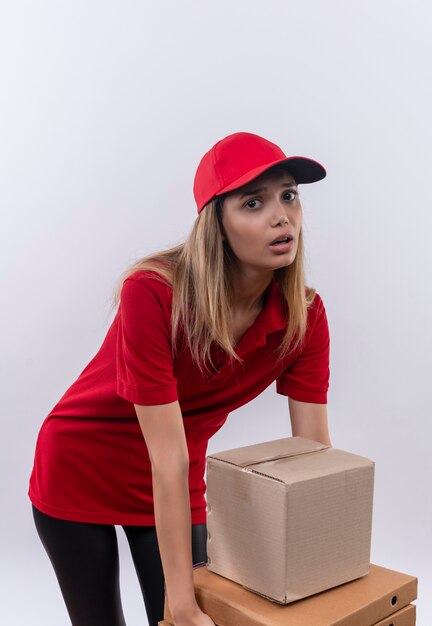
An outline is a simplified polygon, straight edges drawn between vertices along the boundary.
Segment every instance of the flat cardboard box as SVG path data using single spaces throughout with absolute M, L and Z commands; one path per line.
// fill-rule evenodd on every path
M 195 568 L 193 572 L 196 598 L 201 609 L 210 616 L 218 626 L 294 626 L 382 626 L 412 626 L 415 622 L 415 607 L 404 612 L 401 610 L 417 598 L 417 578 L 406 574 L 371 564 L 369 575 L 353 581 L 287 605 L 277 604 L 245 589 L 239 584 L 211 572 L 206 565 Z M 172 624 L 168 604 L 166 601 L 164 617 L 168 624 Z
M 373 626 L 415 626 L 416 622 L 416 606 L 410 603 L 409 605 L 396 612 L 383 620 L 381 620 Z
M 247 589 L 281 604 L 289 603 L 366 575 L 369 571 L 371 538 L 374 472 L 374 464 L 371 460 L 300 437 L 291 437 L 212 454 L 207 457 L 207 540 L 208 569 L 242 585 Z
M 416 622 L 416 606 L 410 603 L 409 605 L 394 613 L 388 617 L 383 620 L 381 620 L 372 626 L 415 626 Z M 172 622 L 166 620 L 162 620 L 164 621 L 159 622 L 159 626 L 172 626 Z M 234 624 L 229 626 L 235 626 Z
M 405 607 L 373 625 L 374 626 L 415 626 L 416 622 L 416 605 L 410 604 Z M 164 621 L 159 622 L 159 626 L 172 626 L 172 622 L 166 620 L 162 620 Z M 229 626 L 235 626 L 234 624 Z

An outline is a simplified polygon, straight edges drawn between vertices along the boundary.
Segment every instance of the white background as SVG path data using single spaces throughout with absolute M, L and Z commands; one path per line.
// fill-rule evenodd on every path
M 332 445 L 369 457 L 376 462 L 372 562 L 419 577 L 418 625 L 432 624 L 431 588 L 431 400 L 431 192 L 431 4 L 426 0 L 301 1 L 192 0 L 156 2 L 95 0 L 53 1 L 2 0 L 0 7 L 0 124 L 2 441 L 2 568 L 0 620 L 4 624 L 61 626 L 69 623 L 51 566 L 33 527 L 27 490 L 36 436 L 42 420 L 98 349 L 111 319 L 108 303 L 118 276 L 135 258 L 184 241 L 197 214 L 191 188 L 198 160 L 218 139 L 238 130 L 258 133 L 280 145 L 287 154 L 302 154 L 323 162 L 329 177 L 313 186 L 302 186 L 308 279 L 325 301 L 331 332 L 331 381 L 328 406 Z M 274 384 L 256 400 L 232 414 L 224 428 L 210 441 L 209 452 L 290 435 L 286 398 L 276 395 Z M 121 530 L 122 585 L 127 626 L 147 624 L 141 596 Z

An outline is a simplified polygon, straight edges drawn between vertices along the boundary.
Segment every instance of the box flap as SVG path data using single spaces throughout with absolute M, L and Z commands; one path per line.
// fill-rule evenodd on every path
M 347 452 L 333 448 L 324 448 L 321 454 L 304 454 L 289 457 L 289 461 L 285 457 L 269 460 L 264 460 L 258 464 L 253 464 L 251 468 L 252 472 L 265 476 L 289 485 L 294 483 L 308 480 L 319 479 L 325 476 L 340 473 L 363 471 L 367 468 L 373 472 L 374 463 L 369 459 Z
M 213 453 L 207 456 L 210 458 L 220 460 L 237 466 L 242 468 L 266 462 L 298 455 L 310 453 L 326 449 L 329 447 L 319 442 L 300 437 L 290 437 L 281 439 L 265 442 L 239 448 Z

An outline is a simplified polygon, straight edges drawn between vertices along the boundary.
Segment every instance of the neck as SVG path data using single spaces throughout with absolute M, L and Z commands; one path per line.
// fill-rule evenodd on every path
M 246 314 L 263 308 L 264 296 L 266 290 L 273 278 L 274 272 L 269 272 L 264 274 L 248 273 L 236 273 L 232 276 L 233 298 L 232 306 L 234 310 Z

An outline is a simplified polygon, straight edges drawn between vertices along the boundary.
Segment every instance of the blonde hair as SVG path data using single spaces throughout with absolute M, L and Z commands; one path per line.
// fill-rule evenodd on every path
M 172 335 L 173 357 L 176 352 L 176 340 L 181 325 L 193 358 L 202 372 L 204 367 L 208 372 L 207 361 L 214 367 L 210 352 L 211 342 L 216 342 L 231 358 L 244 363 L 234 350 L 234 339 L 231 330 L 231 306 L 233 302 L 233 292 L 230 277 L 235 256 L 228 244 L 223 242 L 220 220 L 223 208 L 216 197 L 205 206 L 196 219 L 189 235 L 184 243 L 160 252 L 154 253 L 138 260 L 122 274 L 116 287 L 113 300 L 113 308 L 117 307 L 120 301 L 122 283 L 136 271 L 152 271 L 150 278 L 172 285 Z M 284 299 L 284 308 L 288 323 L 282 342 L 275 352 L 275 358 L 279 359 L 295 351 L 303 342 L 307 326 L 307 310 L 314 300 L 316 290 L 305 286 L 303 234 L 301 228 L 296 256 L 292 264 L 275 270 L 274 277 L 278 283 Z

